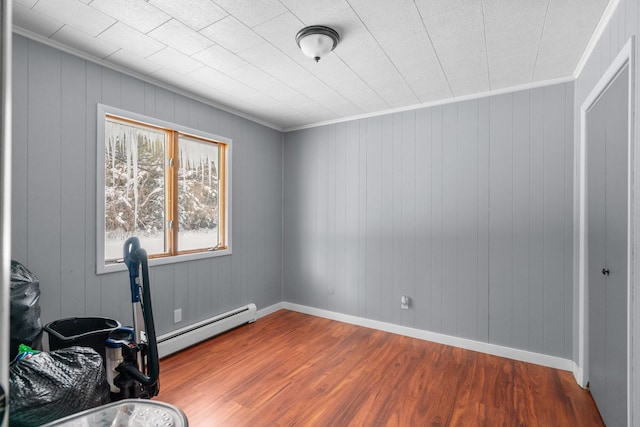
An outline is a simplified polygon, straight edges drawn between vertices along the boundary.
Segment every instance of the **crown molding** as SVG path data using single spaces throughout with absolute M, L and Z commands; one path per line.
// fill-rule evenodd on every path
M 560 78 L 552 79 L 515 86 L 473 94 L 417 104 L 369 113 L 310 124 L 287 128 L 284 129 L 284 133 L 299 130 L 357 120 L 420 109 L 427 108 L 483 98 L 504 94 L 533 89 L 564 83 L 575 81 L 573 75 Z
M 607 26 L 611 20 L 621 0 L 611 0 L 607 6 L 590 39 L 573 73 L 574 78 L 577 79 L 582 72 L 588 60 L 592 54 L 598 42 L 602 36 Z

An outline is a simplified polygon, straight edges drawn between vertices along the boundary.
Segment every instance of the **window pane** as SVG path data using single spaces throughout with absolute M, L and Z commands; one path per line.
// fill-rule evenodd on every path
M 208 143 L 180 135 L 179 140 L 178 203 L 178 251 L 185 251 L 197 249 L 214 248 L 219 244 L 219 159 L 220 153 L 219 146 L 214 143 Z
M 165 161 L 166 133 L 160 130 L 114 121 L 107 119 L 105 129 L 105 259 L 112 260 L 122 258 L 123 244 L 127 238 L 135 235 L 149 254 L 158 254 L 166 252 L 165 223 Z

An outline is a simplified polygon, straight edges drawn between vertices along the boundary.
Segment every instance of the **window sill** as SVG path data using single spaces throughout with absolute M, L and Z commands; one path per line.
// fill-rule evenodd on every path
M 157 258 L 152 258 L 148 260 L 149 267 L 172 264 L 203 259 L 207 259 L 222 256 L 231 255 L 231 249 L 229 248 L 225 250 L 201 252 L 167 257 Z M 96 274 L 100 275 L 110 273 L 121 271 L 127 271 L 127 268 L 123 261 L 118 263 L 108 264 L 98 264 Z

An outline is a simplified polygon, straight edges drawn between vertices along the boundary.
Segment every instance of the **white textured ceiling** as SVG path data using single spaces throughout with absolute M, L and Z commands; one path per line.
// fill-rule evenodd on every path
M 399 108 L 571 76 L 610 0 L 13 0 L 14 24 L 24 34 L 33 34 L 126 69 L 284 129 Z M 316 63 L 302 54 L 295 42 L 295 34 L 306 25 L 327 25 L 337 30 L 342 39 L 336 50 Z

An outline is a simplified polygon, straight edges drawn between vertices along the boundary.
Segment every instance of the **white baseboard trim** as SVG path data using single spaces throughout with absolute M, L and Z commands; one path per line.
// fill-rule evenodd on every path
M 258 311 L 258 317 L 262 317 L 261 313 L 269 314 L 281 309 L 285 309 L 315 316 L 379 330 L 461 348 L 507 358 L 515 360 L 568 371 L 575 373 L 577 368 L 572 360 L 503 346 L 417 329 L 359 317 L 287 302 L 282 302 Z
M 270 306 L 260 309 L 257 312 L 257 318 L 259 319 L 275 312 L 282 309 L 286 309 L 283 302 L 279 302 Z
M 584 373 L 582 368 L 575 362 L 576 361 L 572 362 L 572 371 L 577 384 L 583 388 L 586 388 L 586 383 L 584 383 Z

